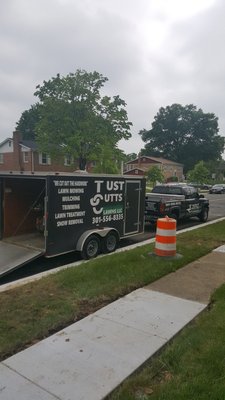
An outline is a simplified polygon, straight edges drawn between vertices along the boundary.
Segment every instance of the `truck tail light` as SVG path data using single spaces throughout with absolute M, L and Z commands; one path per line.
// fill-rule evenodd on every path
M 165 203 L 160 203 L 160 205 L 159 209 L 160 213 L 164 213 L 165 211 Z

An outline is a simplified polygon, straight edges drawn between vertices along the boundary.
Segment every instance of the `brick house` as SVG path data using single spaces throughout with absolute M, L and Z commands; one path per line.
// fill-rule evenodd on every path
M 14 130 L 13 134 L 13 138 L 8 138 L 0 143 L 0 171 L 23 171 L 34 172 L 53 171 L 68 172 L 72 172 L 78 168 L 78 164 L 74 165 L 71 158 L 66 156 L 59 161 L 52 160 L 48 154 L 39 152 L 35 141 L 26 140 L 22 140 L 20 132 Z M 93 166 L 93 163 L 88 163 L 88 164 L 86 169 L 89 173 Z
M 144 175 L 151 167 L 156 166 L 161 170 L 164 176 L 165 181 L 172 177 L 176 177 L 179 181 L 183 181 L 183 164 L 178 163 L 164 158 L 156 157 L 143 156 L 139 156 L 139 157 L 124 164 L 124 174 L 129 175 Z

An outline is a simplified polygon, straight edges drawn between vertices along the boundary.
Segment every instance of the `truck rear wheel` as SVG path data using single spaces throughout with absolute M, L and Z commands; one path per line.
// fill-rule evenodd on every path
M 178 221 L 178 215 L 175 213 L 171 213 L 173 214 L 169 214 L 169 218 L 171 218 L 177 221 Z
M 82 258 L 87 259 L 95 258 L 99 253 L 100 249 L 100 240 L 98 236 L 96 235 L 92 235 L 88 237 L 84 243 L 83 248 L 81 253 L 82 257 Z
M 105 253 L 110 253 L 115 251 L 118 245 L 119 240 L 117 232 L 111 231 L 104 237 L 102 244 L 102 251 Z
M 203 208 L 203 209 L 199 215 L 199 220 L 202 222 L 206 222 L 208 219 L 208 210 L 207 208 Z

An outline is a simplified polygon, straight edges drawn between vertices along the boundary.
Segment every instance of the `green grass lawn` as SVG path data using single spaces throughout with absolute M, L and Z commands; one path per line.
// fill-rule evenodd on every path
M 65 270 L 9 291 L 0 293 L 0 359 L 2 360 L 22 349 L 89 314 L 137 288 L 144 286 L 208 253 L 213 249 L 225 243 L 225 221 L 202 227 L 196 230 L 177 235 L 177 251 L 184 257 L 168 260 L 148 255 L 154 250 L 154 244 L 142 246 L 125 252 L 97 258 L 77 267 Z M 223 399 L 220 394 L 224 388 L 225 376 L 225 314 L 224 309 L 225 287 L 217 291 L 213 298 L 212 307 L 202 315 L 170 344 L 160 356 L 155 358 L 142 372 L 123 385 L 122 389 L 112 395 L 111 399 L 149 399 Z M 217 394 L 213 398 L 211 392 L 215 390 Z

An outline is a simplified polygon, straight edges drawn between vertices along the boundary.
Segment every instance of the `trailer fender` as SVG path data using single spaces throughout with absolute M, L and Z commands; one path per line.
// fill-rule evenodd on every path
M 101 229 L 98 229 L 98 228 L 86 231 L 81 235 L 76 245 L 76 250 L 78 251 L 82 251 L 84 244 L 88 237 L 94 234 L 97 235 L 102 238 L 106 237 L 106 235 L 111 231 L 115 231 L 117 234 L 119 239 L 119 234 L 117 230 L 110 227 L 105 227 Z

